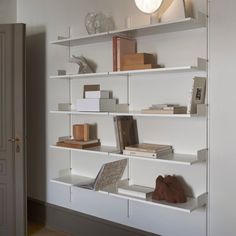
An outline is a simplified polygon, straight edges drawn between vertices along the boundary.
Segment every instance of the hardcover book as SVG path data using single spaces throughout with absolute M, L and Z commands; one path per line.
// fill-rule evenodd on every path
M 127 186 L 123 186 L 118 188 L 118 193 L 132 196 L 145 199 L 151 197 L 154 190 L 154 189 L 149 187 L 137 185 L 129 185 Z
M 124 155 L 135 156 L 151 158 L 155 159 L 160 157 L 162 156 L 169 155 L 173 153 L 173 150 L 171 149 L 155 152 L 149 151 L 151 152 L 147 151 L 137 151 L 129 150 L 125 149 L 124 151 L 123 149 L 123 153 Z
M 137 44 L 135 39 L 125 38 L 126 37 L 115 36 L 112 41 L 113 45 L 113 71 L 120 71 L 123 63 L 123 56 L 127 54 L 132 54 L 136 53 L 137 49 Z
M 55 144 L 58 146 L 70 148 L 74 148 L 83 149 L 99 146 L 100 146 L 100 141 L 98 139 L 87 141 L 79 141 L 72 139 L 67 139 L 69 140 L 59 141 Z
M 156 153 L 167 150 L 172 150 L 172 146 L 170 145 L 157 144 L 147 143 L 139 143 L 141 144 L 136 144 L 128 146 L 125 147 L 125 150 L 135 151 L 150 152 Z
M 125 146 L 129 146 L 138 143 L 138 139 L 137 126 L 136 122 L 133 118 L 132 116 L 116 116 L 118 117 L 114 117 L 114 125 L 115 129 L 117 146 L 121 153 Z

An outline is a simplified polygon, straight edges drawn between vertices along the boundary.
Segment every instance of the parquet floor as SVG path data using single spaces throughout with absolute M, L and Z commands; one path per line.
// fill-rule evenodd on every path
M 54 230 L 48 228 L 43 225 L 38 224 L 31 222 L 29 222 L 28 225 L 28 236 L 70 236 L 70 235 L 60 232 L 58 232 Z

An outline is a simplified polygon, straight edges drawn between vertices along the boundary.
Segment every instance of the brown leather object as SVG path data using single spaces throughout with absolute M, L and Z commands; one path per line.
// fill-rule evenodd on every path
M 156 180 L 156 187 L 154 192 L 152 196 L 153 199 L 156 200 L 161 201 L 159 200 L 164 200 L 171 203 L 183 203 L 187 201 L 187 199 L 183 188 L 177 177 L 168 175 L 164 179 L 162 176 L 158 176 Z

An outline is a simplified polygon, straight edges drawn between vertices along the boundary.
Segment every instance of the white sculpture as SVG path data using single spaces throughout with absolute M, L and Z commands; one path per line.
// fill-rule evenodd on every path
M 93 69 L 89 64 L 85 57 L 81 56 L 77 57 L 77 56 L 72 55 L 72 59 L 71 57 L 70 62 L 77 63 L 79 65 L 79 69 L 78 73 L 81 74 L 90 73 L 94 73 L 94 70 Z

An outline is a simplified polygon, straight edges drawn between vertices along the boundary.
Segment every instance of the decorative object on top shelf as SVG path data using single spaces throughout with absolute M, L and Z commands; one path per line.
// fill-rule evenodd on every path
M 84 74 L 91 73 L 95 73 L 95 68 L 94 70 L 92 66 L 91 65 L 92 63 L 91 62 L 89 63 L 87 59 L 85 57 L 81 56 L 75 56 L 73 54 L 71 59 L 70 57 L 70 62 L 73 63 L 77 63 L 79 67 L 78 74 Z
M 114 22 L 112 18 L 105 15 L 101 12 L 89 12 L 85 17 L 85 24 L 88 34 L 93 34 L 105 32 L 110 32 L 108 31 L 114 30 Z
M 160 7 L 163 2 L 163 0 L 135 0 L 135 3 L 139 10 L 140 10 L 145 13 L 151 14 L 157 11 Z
M 163 178 L 161 175 L 157 177 L 156 182 L 156 187 L 153 193 L 152 198 L 152 199 L 157 200 L 159 201 L 164 200 L 171 203 L 183 203 L 187 201 L 187 200 L 183 186 L 182 186 L 177 177 L 168 175 Z
M 155 23 L 160 21 L 165 22 L 169 21 L 182 19 L 186 17 L 186 15 L 190 14 L 186 14 L 185 1 L 183 0 L 135 0 L 135 3 L 138 8 L 138 9 L 147 14 L 150 14 L 150 23 Z M 188 10 L 190 5 L 191 4 L 188 4 Z

